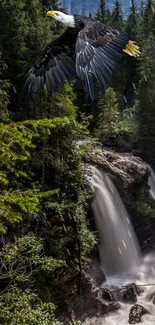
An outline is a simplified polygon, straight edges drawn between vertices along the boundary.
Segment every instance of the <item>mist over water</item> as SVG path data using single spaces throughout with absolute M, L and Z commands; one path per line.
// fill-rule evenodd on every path
M 113 276 L 108 278 L 108 279 L 102 286 L 109 289 L 113 292 L 113 289 L 115 292 L 115 288 L 121 288 L 131 283 L 136 282 L 140 287 L 143 291 L 137 298 L 137 303 L 144 307 L 147 313 L 142 316 L 141 321 L 135 324 L 150 325 L 155 325 L 155 306 L 153 302 L 153 298 L 155 297 L 155 280 L 154 271 L 152 274 L 151 271 L 152 267 L 155 268 L 155 254 L 150 252 L 143 260 L 141 265 L 137 270 L 137 272 L 132 274 L 128 275 Z M 122 302 L 121 291 L 116 291 L 116 295 L 115 297 L 117 301 L 119 301 L 121 308 L 115 312 L 107 314 L 103 317 L 96 317 L 95 315 L 91 319 L 86 319 L 83 325 L 129 325 L 129 315 L 131 307 L 134 306 L 134 303 L 130 303 Z
M 98 232 L 99 242 L 99 250 L 101 265 L 105 274 L 106 278 L 112 275 L 118 274 L 119 275 L 125 272 L 129 272 L 141 264 L 141 258 L 139 246 L 128 214 L 116 188 L 109 176 L 106 174 L 101 173 L 98 169 L 92 166 L 91 168 L 92 172 L 92 176 L 91 183 L 94 189 L 95 193 L 95 197 L 93 202 L 92 207 L 94 213 L 96 228 Z

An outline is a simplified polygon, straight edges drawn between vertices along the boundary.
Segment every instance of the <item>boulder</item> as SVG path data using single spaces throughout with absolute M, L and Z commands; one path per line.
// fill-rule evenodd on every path
M 129 318 L 128 323 L 131 324 L 135 324 L 140 322 L 141 320 L 142 314 L 143 316 L 146 312 L 145 308 L 142 306 L 138 304 L 135 304 L 131 309 L 129 314 Z
M 128 302 L 137 302 L 137 295 L 140 295 L 141 292 L 143 292 L 142 288 L 138 287 L 135 283 L 132 283 L 128 285 L 124 288 L 126 289 L 121 290 L 121 296 L 123 301 Z
M 115 301 L 111 302 L 108 304 L 108 312 L 110 312 L 120 309 L 121 307 L 119 303 Z
M 98 292 L 98 294 L 103 300 L 108 301 L 110 302 L 115 301 L 114 295 L 113 294 L 109 289 L 101 288 Z
M 84 160 L 90 164 L 95 165 L 102 169 L 105 172 L 109 173 L 114 176 L 114 179 L 120 184 L 120 188 L 124 189 L 135 185 L 145 181 L 147 182 L 149 174 L 150 174 L 149 169 L 147 165 L 140 157 L 136 157 L 131 154 L 125 153 L 122 154 L 105 147 L 98 143 L 93 143 L 92 150 L 86 151 L 84 156 Z

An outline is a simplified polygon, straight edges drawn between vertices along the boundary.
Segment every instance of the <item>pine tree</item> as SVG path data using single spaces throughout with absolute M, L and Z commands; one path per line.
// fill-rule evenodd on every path
M 42 5 L 44 6 L 49 10 L 50 9 L 57 10 L 60 6 L 60 1 L 58 0 L 40 0 Z
M 141 76 L 139 89 L 138 94 L 138 102 L 139 100 L 138 109 L 139 133 L 140 146 L 144 154 L 145 159 L 148 160 L 152 157 L 153 161 L 155 158 L 155 111 L 154 107 L 155 99 L 155 58 L 153 54 L 155 51 L 155 38 L 153 34 L 149 34 L 151 35 L 144 41 L 142 55 L 141 53 L 140 70 L 140 76 Z
M 95 18 L 97 21 L 100 21 L 101 18 L 100 14 L 100 10 L 98 9 L 96 13 Z
M 9 81 L 4 78 L 4 72 L 5 72 L 7 68 L 6 64 L 2 61 L 1 56 L 1 52 L 0 54 L 0 121 L 7 121 L 9 120 L 8 107 L 10 101 L 9 94 L 10 86 L 11 86 Z
M 127 106 L 131 107 L 134 103 L 134 87 L 133 85 L 138 83 L 137 68 L 137 66 L 138 60 L 132 57 L 127 56 L 124 69 L 126 78 L 126 85 L 124 93 L 125 96 L 127 101 Z M 125 23 L 125 30 L 130 40 L 131 39 L 137 41 L 139 40 L 140 29 L 139 24 L 139 19 L 135 0 L 131 0 L 131 6 L 129 15 Z
M 1 20 L 0 30 L 2 53 L 2 60 L 7 64 L 8 68 L 4 75 L 5 79 L 9 79 L 13 87 L 12 92 L 10 98 L 10 102 L 11 110 L 15 112 L 16 119 L 19 109 L 17 106 L 18 97 L 23 86 L 25 77 L 30 68 L 36 59 L 37 53 L 47 42 L 51 41 L 54 36 L 54 32 L 52 32 L 51 27 L 53 23 L 52 20 L 45 19 L 42 14 L 42 7 L 39 3 L 39 0 L 27 0 L 24 2 L 21 0 L 8 0 L 7 2 L 5 1 L 0 2 L 0 22 Z
M 137 36 L 137 10 L 135 0 L 131 0 L 131 6 L 129 15 L 127 19 L 126 26 L 126 31 L 128 35 L 129 39 L 133 39 L 136 40 Z
M 104 98 L 100 98 L 99 102 L 98 104 L 100 113 L 98 119 L 98 129 L 97 133 L 100 139 L 102 139 L 102 140 L 106 138 L 115 136 L 118 132 L 119 128 L 118 123 L 119 123 L 120 115 L 119 106 L 116 94 L 113 88 L 107 88 Z
M 95 16 L 96 20 L 100 21 L 101 23 L 108 24 L 110 27 L 111 23 L 111 14 L 110 10 L 106 7 L 106 1 L 104 0 L 100 0 L 100 3 L 99 8 Z
M 105 0 L 100 0 L 100 20 L 102 23 L 106 23 L 106 9 Z
M 111 18 L 112 15 L 109 9 L 107 7 L 106 14 L 106 21 L 107 25 L 111 26 L 111 24 L 112 16 Z
M 112 12 L 112 21 L 113 27 L 118 28 L 116 29 L 122 30 L 123 24 L 123 17 L 122 8 L 118 0 L 116 0 L 115 3 L 114 8 Z
M 143 0 L 142 0 L 139 7 L 139 12 L 141 17 L 143 17 L 145 5 L 145 1 Z
M 154 23 L 155 18 L 155 14 L 154 12 L 155 8 L 154 4 L 152 0 L 147 0 L 147 2 L 145 6 L 143 17 L 143 25 L 142 23 L 143 32 L 142 30 L 143 36 L 144 38 L 148 37 L 149 33 L 153 32 L 154 30 L 155 32 L 155 21 Z

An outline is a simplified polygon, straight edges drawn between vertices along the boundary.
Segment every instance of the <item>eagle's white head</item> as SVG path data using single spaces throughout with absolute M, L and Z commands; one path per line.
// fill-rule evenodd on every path
M 47 16 L 49 16 L 60 22 L 61 22 L 68 27 L 73 27 L 71 28 L 75 27 L 75 23 L 74 16 L 72 15 L 68 15 L 62 12 L 58 11 L 48 11 L 47 14 Z

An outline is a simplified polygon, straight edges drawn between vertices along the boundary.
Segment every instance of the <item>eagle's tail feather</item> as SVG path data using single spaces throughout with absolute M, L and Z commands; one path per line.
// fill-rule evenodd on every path
M 139 47 L 135 41 L 129 40 L 128 44 L 127 44 L 125 49 L 123 49 L 123 53 L 124 52 L 131 56 L 137 57 L 139 56 L 141 52 L 140 53 Z

